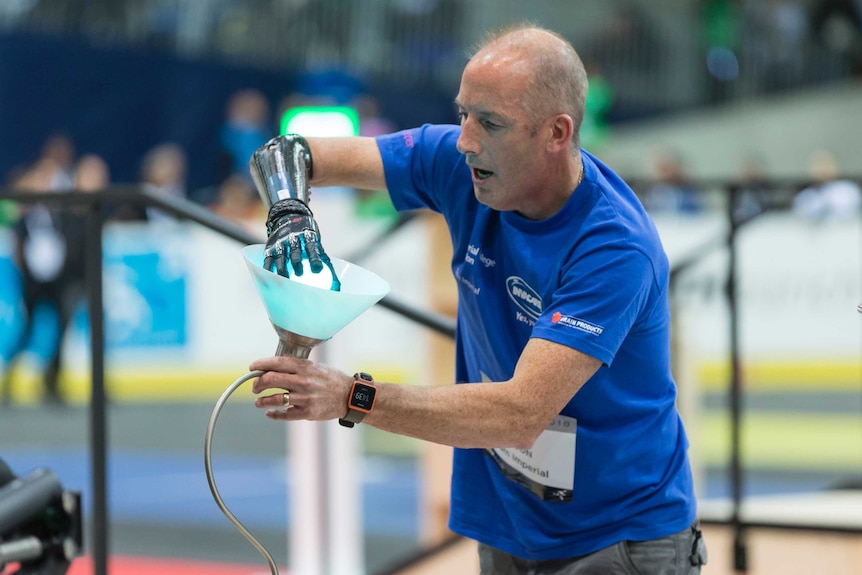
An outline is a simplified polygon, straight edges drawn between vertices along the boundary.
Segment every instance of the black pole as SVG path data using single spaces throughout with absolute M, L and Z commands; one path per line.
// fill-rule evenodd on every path
M 732 184 L 728 189 L 727 209 L 728 227 L 728 263 L 727 292 L 730 325 L 729 330 L 731 379 L 730 386 L 731 430 L 731 459 L 730 464 L 732 495 L 732 522 L 734 536 L 733 549 L 733 561 L 735 572 L 740 573 L 747 573 L 747 553 L 744 529 L 741 516 L 741 506 L 743 494 L 743 472 L 741 458 L 741 445 L 742 385 L 739 343 L 739 314 L 737 294 L 737 227 L 736 211 L 738 187 Z
M 92 473 L 92 548 L 94 567 L 94 575 L 107 575 L 108 543 L 106 416 L 106 401 L 104 381 L 104 344 L 102 262 L 102 234 L 103 228 L 102 205 L 101 201 L 95 201 L 89 205 L 85 246 L 85 252 L 88 304 L 91 335 L 91 372 L 92 382 L 90 416 L 91 459 Z

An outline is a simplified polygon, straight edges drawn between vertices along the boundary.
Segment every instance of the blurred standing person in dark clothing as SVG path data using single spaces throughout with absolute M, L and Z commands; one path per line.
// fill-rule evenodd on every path
M 59 388 L 59 375 L 62 364 L 64 336 L 77 306 L 85 295 L 85 264 L 82 247 L 86 232 L 86 209 L 71 206 L 60 211 L 41 204 L 24 205 L 20 219 L 15 226 L 16 247 L 15 258 L 22 280 L 21 291 L 25 315 L 25 324 L 6 362 L 0 390 L 0 398 L 5 405 L 11 402 L 13 370 L 22 352 L 26 350 L 33 334 L 35 312 L 38 304 L 48 304 L 55 310 L 57 317 L 56 342 L 43 370 L 43 401 L 52 404 L 63 404 L 64 400 Z M 107 188 L 110 179 L 108 166 L 100 156 L 85 155 L 74 164 L 67 184 L 79 191 L 95 191 Z M 13 183 L 16 188 L 43 192 L 56 184 L 58 166 L 48 155 Z
M 23 328 L 9 353 L 0 385 L 0 400 L 4 404 L 11 403 L 13 369 L 21 355 L 27 348 L 33 333 L 35 312 L 37 305 L 44 302 L 56 310 L 60 326 L 59 334 L 64 326 L 62 301 L 63 295 L 63 276 L 68 246 L 62 230 L 59 213 L 45 205 L 36 203 L 22 206 L 20 217 L 14 227 L 16 244 L 14 255 L 16 264 L 21 276 L 21 293 L 25 316 Z M 58 167 L 50 158 L 43 158 L 13 182 L 13 187 L 36 192 L 49 190 Z M 44 400 L 51 403 L 62 403 L 58 387 L 58 371 L 62 342 L 59 336 L 54 353 L 43 370 Z

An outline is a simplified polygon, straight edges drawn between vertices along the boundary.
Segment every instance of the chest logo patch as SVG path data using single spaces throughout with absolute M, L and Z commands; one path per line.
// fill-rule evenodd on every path
M 505 280 L 508 295 L 519 308 L 531 318 L 535 321 L 541 315 L 543 308 L 542 300 L 537 291 L 530 286 L 521 278 L 517 276 L 511 276 Z

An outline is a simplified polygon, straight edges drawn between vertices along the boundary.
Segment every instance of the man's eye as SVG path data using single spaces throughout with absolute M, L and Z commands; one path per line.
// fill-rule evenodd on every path
M 492 130 L 497 129 L 501 126 L 493 122 L 489 121 L 483 121 L 482 124 L 487 130 Z
M 460 112 L 459 110 L 458 115 L 459 123 L 463 124 L 467 117 L 467 116 L 466 112 Z

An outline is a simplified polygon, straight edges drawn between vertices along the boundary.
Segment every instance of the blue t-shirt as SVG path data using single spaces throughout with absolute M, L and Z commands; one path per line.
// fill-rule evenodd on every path
M 456 148 L 459 126 L 427 126 L 378 138 L 388 189 L 398 210 L 428 208 L 445 216 L 454 248 L 452 266 L 459 292 L 456 345 L 456 376 L 458 383 L 509 380 L 529 338 L 541 338 L 571 347 L 602 361 L 600 369 L 572 398 L 531 449 L 455 449 L 451 496 L 450 529 L 511 554 L 530 560 L 558 559 L 590 553 L 622 540 L 645 540 L 667 536 L 689 527 L 697 516 L 684 427 L 675 405 L 676 389 L 670 372 L 669 341 L 668 263 L 655 227 L 629 186 L 596 158 L 583 150 L 584 178 L 562 209 L 547 220 L 530 221 L 513 212 L 498 212 L 476 201 L 469 168 Z

